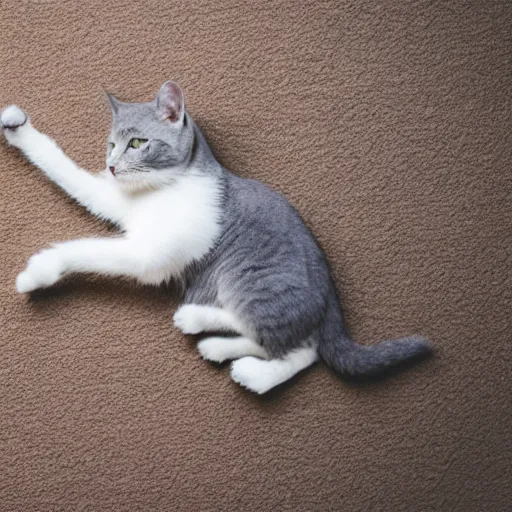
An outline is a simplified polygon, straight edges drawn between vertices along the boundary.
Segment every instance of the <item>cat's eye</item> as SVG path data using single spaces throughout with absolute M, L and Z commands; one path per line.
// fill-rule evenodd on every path
M 134 138 L 132 139 L 131 139 L 129 143 L 129 147 L 136 149 L 140 148 L 143 144 L 147 142 L 147 139 Z
M 107 150 L 108 148 L 108 153 L 111 153 L 114 148 L 115 148 L 115 144 L 111 142 L 109 142 L 108 145 Z

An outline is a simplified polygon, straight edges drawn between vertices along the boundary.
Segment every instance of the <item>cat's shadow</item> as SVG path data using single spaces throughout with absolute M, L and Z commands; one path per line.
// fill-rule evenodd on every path
M 370 376 L 359 377 L 352 377 L 331 372 L 340 384 L 340 386 L 347 386 L 352 389 L 357 388 L 365 388 L 369 391 L 383 382 L 391 380 L 403 372 L 416 368 L 421 365 L 432 359 L 433 353 L 428 353 L 390 367 L 385 370 Z M 271 405 L 275 403 L 281 403 L 284 397 L 288 392 L 290 388 L 294 388 L 301 379 L 309 379 L 311 374 L 317 371 L 329 371 L 321 361 L 320 364 L 312 365 L 278 386 L 261 395 L 252 393 L 242 388 L 239 389 L 240 394 L 245 396 L 249 395 L 248 399 L 256 402 L 262 405 Z M 220 369 L 229 370 L 231 363 L 227 361 L 222 363 L 209 362 L 211 366 Z M 198 340 L 203 339 L 198 337 Z
M 341 386 L 346 386 L 350 388 L 365 388 L 370 392 L 374 387 L 378 387 L 385 381 L 389 381 L 396 377 L 400 374 L 426 364 L 433 359 L 433 353 L 427 353 L 387 368 L 386 370 L 368 376 L 358 377 L 353 377 L 339 374 L 335 372 L 331 372 L 335 377 Z M 270 405 L 274 403 L 282 402 L 283 396 L 287 394 L 289 389 L 296 386 L 299 381 L 304 378 L 308 379 L 311 373 L 321 370 L 317 364 L 307 368 L 296 375 L 292 378 L 262 395 L 255 395 L 251 393 L 251 397 L 260 403 Z M 330 371 L 320 362 L 326 371 Z M 227 363 L 223 363 L 220 367 L 227 365 Z
M 171 284 L 156 286 L 143 285 L 129 280 L 120 278 L 115 281 L 106 281 L 94 276 L 85 277 L 79 276 L 74 276 L 66 278 L 49 288 L 38 289 L 30 293 L 28 297 L 29 302 L 35 305 L 45 302 L 76 296 L 90 296 L 95 300 L 99 300 L 106 296 L 110 297 L 114 296 L 119 300 L 125 299 L 131 301 L 138 300 L 142 297 L 147 299 L 160 300 L 165 300 L 170 306 L 179 302 L 181 295 L 178 289 Z

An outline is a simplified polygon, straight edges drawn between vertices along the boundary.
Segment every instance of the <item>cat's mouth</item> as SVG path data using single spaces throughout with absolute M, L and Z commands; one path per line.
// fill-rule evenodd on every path
M 121 169 L 110 166 L 108 169 L 114 177 L 128 176 L 132 176 L 139 175 L 143 173 L 146 174 L 150 172 L 150 170 L 144 169 Z
M 109 167 L 109 171 L 110 171 L 113 177 L 118 178 L 129 176 L 133 174 L 135 174 L 135 172 L 127 170 L 121 170 L 111 167 Z
M 126 171 L 122 171 L 115 169 L 117 170 L 111 171 L 111 172 L 113 176 L 117 178 L 131 176 L 129 175 L 137 174 L 134 172 Z

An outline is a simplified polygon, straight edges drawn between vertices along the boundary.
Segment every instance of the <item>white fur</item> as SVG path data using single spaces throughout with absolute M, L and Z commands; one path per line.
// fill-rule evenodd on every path
M 233 362 L 231 368 L 231 376 L 234 381 L 251 391 L 260 394 L 265 393 L 274 387 L 288 380 L 300 371 L 317 361 L 318 357 L 316 348 L 312 347 L 305 347 L 291 352 L 281 359 L 274 359 L 267 361 L 250 356 L 239 359 Z
M 199 342 L 197 347 L 202 357 L 206 360 L 212 361 L 217 363 L 221 363 L 227 360 L 240 358 L 246 356 L 253 356 L 265 359 L 269 356 L 262 346 L 251 339 L 246 337 L 209 337 Z
M 20 108 L 15 105 L 10 105 L 3 110 L 1 114 L 0 121 L 2 125 L 14 129 L 20 126 L 27 120 L 27 116 Z
M 16 277 L 16 288 L 19 293 L 26 293 L 41 288 L 50 286 L 57 282 L 61 276 L 63 271 L 63 266 L 61 260 L 57 255 L 55 249 L 49 249 L 36 254 L 29 258 L 26 269 Z
M 181 330 L 184 334 L 196 334 L 207 331 L 233 331 L 242 334 L 249 334 L 247 329 L 230 311 L 216 307 L 192 304 L 186 304 L 179 307 L 173 318 L 175 326 Z
M 30 259 L 26 269 L 17 277 L 17 290 L 21 293 L 52 285 L 62 276 L 71 272 L 93 272 L 106 275 L 121 275 L 133 277 L 144 283 L 158 284 L 180 275 L 187 265 L 202 258 L 212 247 L 220 233 L 220 209 L 218 204 L 219 188 L 215 178 L 198 175 L 192 171 L 186 174 L 177 173 L 171 181 L 160 188 L 152 186 L 145 188 L 141 178 L 136 187 L 116 179 L 107 172 L 95 175 L 79 168 L 57 145 L 52 139 L 36 130 L 19 107 L 11 106 L 3 111 L 0 118 L 7 140 L 22 151 L 32 163 L 41 168 L 47 176 L 96 216 L 116 223 L 124 233 L 122 237 L 78 240 L 55 245 L 52 249 L 45 250 Z M 26 123 L 11 130 L 13 123 L 21 123 L 25 119 Z

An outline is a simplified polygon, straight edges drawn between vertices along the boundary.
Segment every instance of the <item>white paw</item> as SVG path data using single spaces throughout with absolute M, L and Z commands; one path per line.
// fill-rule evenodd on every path
M 7 130 L 14 130 L 25 123 L 28 119 L 26 114 L 22 109 L 15 105 L 10 105 L 3 110 L 0 115 L 0 122 L 2 129 Z
M 173 317 L 174 325 L 185 334 L 198 334 L 204 330 L 201 321 L 202 314 L 201 308 L 203 307 L 192 304 L 186 304 L 179 307 Z
M 19 293 L 27 293 L 37 289 L 51 286 L 59 280 L 64 270 L 63 264 L 58 254 L 56 249 L 48 249 L 36 254 L 29 259 L 25 270 L 16 277 L 16 288 Z
M 247 356 L 233 362 L 231 366 L 231 376 L 234 381 L 249 390 L 259 394 L 262 394 L 268 391 L 277 384 L 271 369 L 271 363 L 251 356 Z
M 199 342 L 197 346 L 199 352 L 203 359 L 217 363 L 221 363 L 231 358 L 230 354 L 227 349 L 228 348 L 227 343 L 229 343 L 229 339 L 220 337 L 210 337 L 212 338 L 207 338 Z

